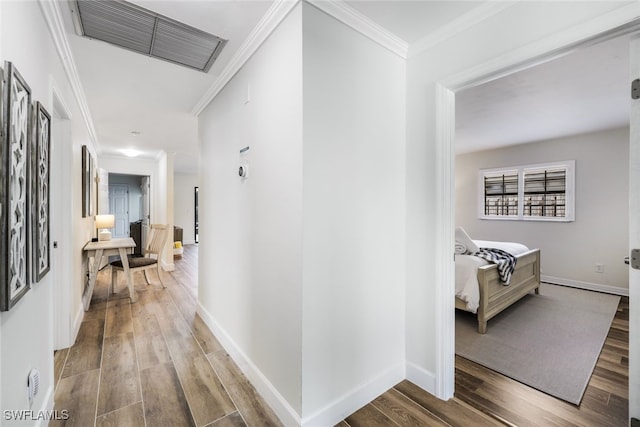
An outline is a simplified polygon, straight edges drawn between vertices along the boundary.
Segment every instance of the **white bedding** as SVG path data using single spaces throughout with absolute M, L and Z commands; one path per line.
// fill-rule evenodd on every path
M 472 255 L 467 255 L 455 254 L 455 271 L 456 297 L 466 302 L 466 309 L 471 312 L 476 313 L 479 305 L 479 284 L 477 280 L 477 268 L 489 264 L 486 260 Z M 530 249 L 522 244 L 511 242 L 500 242 L 475 240 L 473 241 L 479 248 L 490 248 L 501 249 L 514 255 L 518 255 L 526 252 Z

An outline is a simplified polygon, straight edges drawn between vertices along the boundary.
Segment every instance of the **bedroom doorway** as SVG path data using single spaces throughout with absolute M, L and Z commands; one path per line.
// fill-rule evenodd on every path
M 454 203 L 455 185 L 454 172 L 456 168 L 453 139 L 455 124 L 455 94 L 460 91 L 520 70 L 526 66 L 531 67 L 561 55 L 580 46 L 588 46 L 624 34 L 628 34 L 636 30 L 639 22 L 633 22 L 621 28 L 612 28 L 604 33 L 592 33 L 584 28 L 581 40 L 570 46 L 559 45 L 551 51 L 544 53 L 530 51 L 518 52 L 523 55 L 529 54 L 527 61 L 512 63 L 505 59 L 500 65 L 491 64 L 492 72 L 478 72 L 483 67 L 477 67 L 471 71 L 457 75 L 457 77 L 442 81 L 437 86 L 437 108 L 439 116 L 438 125 L 442 127 L 437 136 L 440 168 L 437 172 L 441 185 L 441 193 L 439 199 L 445 202 L 440 204 L 439 228 L 442 232 L 438 239 L 438 252 L 444 254 L 454 252 L 453 230 L 456 224 Z M 443 305 L 449 307 L 441 312 L 439 333 L 440 359 L 437 378 L 440 383 L 440 389 L 444 390 L 443 397 L 452 397 L 454 389 L 454 363 L 455 347 L 453 317 L 453 303 L 455 270 L 453 263 L 443 260 L 436 274 L 436 282 L 444 284 L 440 293 Z M 639 406 L 638 402 L 634 403 L 630 400 L 631 413 Z

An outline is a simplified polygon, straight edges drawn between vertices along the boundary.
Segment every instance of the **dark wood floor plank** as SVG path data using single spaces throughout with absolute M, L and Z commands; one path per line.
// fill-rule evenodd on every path
M 105 332 L 105 337 L 109 337 L 122 334 L 133 332 L 130 298 L 122 299 L 109 300 L 107 304 Z
M 386 416 L 400 426 L 404 427 L 417 426 L 449 426 L 449 425 L 424 408 L 409 399 L 396 390 L 392 389 L 375 399 L 371 404 Z
M 240 414 L 237 412 L 235 412 L 227 416 L 210 424 L 206 427 L 246 427 L 247 425 Z M 258 424 L 248 424 L 251 426 L 261 426 Z
M 135 340 L 138 359 L 139 369 L 143 370 L 156 364 L 166 363 L 171 360 L 168 348 L 156 316 L 151 308 L 153 301 L 150 293 L 140 293 L 145 296 L 139 297 L 139 301 L 132 306 L 137 306 L 136 310 L 132 312 L 133 318 L 133 327 L 135 335 Z
M 196 314 L 194 318 L 193 323 L 189 325 L 191 329 L 193 334 L 200 345 L 204 353 L 208 354 L 224 350 L 222 346 L 218 340 L 206 325 L 200 316 Z
M 192 344 L 187 344 L 188 339 L 170 341 L 169 346 L 174 364 L 184 390 L 186 398 L 197 425 L 206 425 L 237 410 L 224 387 L 204 354 L 198 354 L 192 351 L 193 344 L 198 345 L 191 336 Z M 180 346 L 179 342 L 183 342 L 182 348 L 186 350 L 183 354 L 176 346 Z
M 55 408 L 61 415 L 63 411 L 67 411 L 69 418 L 66 420 L 52 420 L 48 425 L 52 427 L 65 426 L 84 427 L 93 425 L 96 417 L 96 406 L 99 383 L 100 369 L 86 372 L 61 379 L 55 391 Z
M 162 425 L 179 427 L 196 425 L 188 405 L 174 367 L 171 363 L 164 363 L 147 369 L 140 372 L 145 415 L 147 426 L 162 426 Z
M 56 386 L 62 374 L 65 362 L 69 352 L 69 348 L 54 351 L 54 387 Z
M 254 426 L 274 427 L 282 425 L 271 408 L 267 405 L 227 353 L 223 351 L 219 351 L 208 355 L 209 360 L 220 378 L 222 383 L 245 420 L 249 425 Z
M 408 381 L 402 381 L 393 388 L 398 391 L 410 399 L 428 410 L 440 419 L 452 425 L 496 426 L 501 424 L 465 403 L 455 399 L 451 399 L 445 402 L 426 392 L 414 384 Z
M 97 415 L 101 415 L 130 405 L 141 401 L 141 395 L 137 361 L 133 333 L 129 333 L 104 338 L 104 351 L 102 363 Z
M 145 426 L 145 421 L 143 407 L 142 403 L 140 402 L 98 417 L 96 421 L 96 427 L 128 427 Z
M 75 344 L 69 349 L 69 353 L 63 370 L 62 377 L 67 377 L 75 375 L 100 368 L 104 333 L 104 319 L 97 318 L 97 319 L 84 320 L 81 325 Z
M 372 405 L 368 404 L 353 414 L 346 418 L 346 422 L 352 427 L 384 427 L 397 426 L 397 424 L 392 420 L 378 410 Z

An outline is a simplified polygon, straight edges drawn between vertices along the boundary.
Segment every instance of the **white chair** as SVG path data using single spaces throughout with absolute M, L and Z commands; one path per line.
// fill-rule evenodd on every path
M 149 233 L 147 240 L 147 244 L 143 252 L 142 256 L 127 256 L 129 267 L 130 283 L 133 283 L 133 273 L 137 271 L 143 271 L 146 283 L 149 285 L 149 280 L 146 272 L 151 269 L 156 269 L 158 277 L 164 289 L 166 286 L 162 281 L 160 273 L 160 261 L 167 242 L 168 234 L 168 225 L 164 224 L 152 224 Z M 122 261 L 120 260 L 111 263 L 112 275 L 111 282 L 109 288 L 109 293 L 114 292 L 115 283 L 117 282 L 117 275 L 118 271 L 124 271 Z

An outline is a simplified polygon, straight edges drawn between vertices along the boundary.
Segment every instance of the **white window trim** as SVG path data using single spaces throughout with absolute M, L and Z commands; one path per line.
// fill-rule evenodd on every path
M 478 217 L 481 219 L 507 221 L 530 221 L 553 222 L 570 222 L 575 221 L 575 160 L 533 164 L 486 169 L 480 169 L 478 176 Z M 524 172 L 530 170 L 549 168 L 555 167 L 562 167 L 566 168 L 566 187 L 565 196 L 566 204 L 565 208 L 566 216 L 560 217 L 524 216 Z M 485 215 L 484 196 L 484 176 L 488 174 L 507 173 L 518 172 L 518 216 L 509 216 Z

